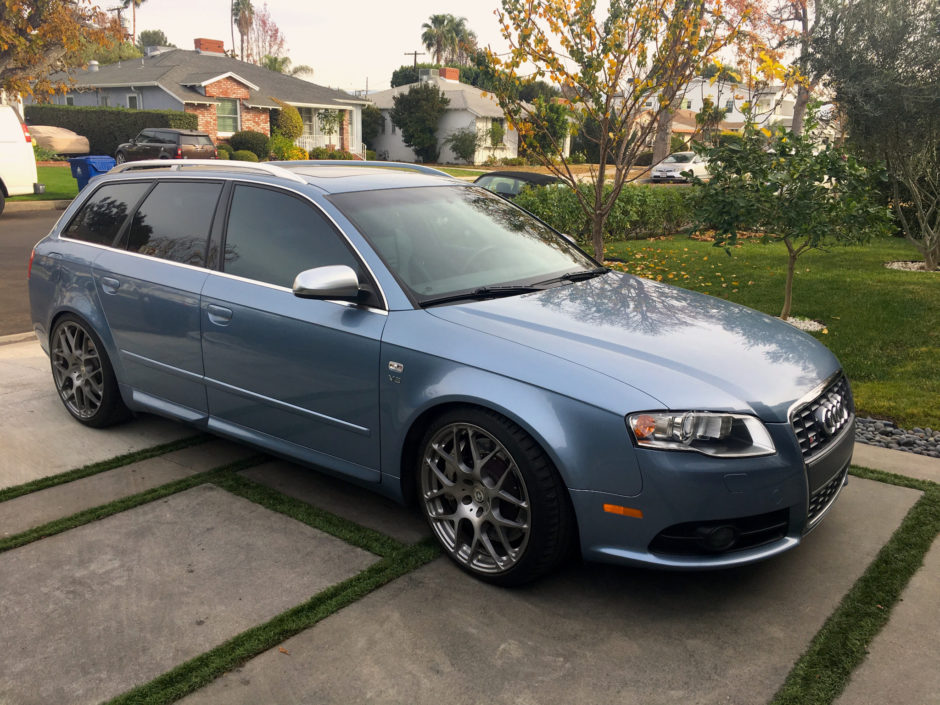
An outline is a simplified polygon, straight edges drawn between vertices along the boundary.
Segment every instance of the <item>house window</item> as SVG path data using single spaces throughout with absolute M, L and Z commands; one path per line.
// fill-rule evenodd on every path
M 690 99 L 686 101 L 685 109 L 692 109 L 692 100 Z
M 99 94 L 99 107 L 109 107 L 109 96 L 106 94 Z
M 651 99 L 644 101 L 644 107 L 652 107 L 653 103 L 652 99 Z
M 734 109 L 734 100 L 732 99 L 728 99 L 725 103 L 725 108 L 730 111 Z
M 66 95 L 65 98 L 65 104 L 68 106 L 74 106 L 74 96 L 70 95 Z
M 298 110 L 302 119 L 303 125 L 303 135 L 312 135 L 316 134 L 315 125 L 315 114 L 313 108 L 301 107 Z
M 130 109 L 138 109 L 138 96 L 135 94 L 127 94 L 127 107 Z
M 217 133 L 233 133 L 239 131 L 239 103 L 238 99 L 219 98 L 219 102 L 216 107 L 217 119 Z

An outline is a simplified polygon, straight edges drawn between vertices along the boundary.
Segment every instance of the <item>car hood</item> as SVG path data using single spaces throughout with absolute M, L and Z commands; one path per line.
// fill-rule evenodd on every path
M 752 412 L 767 421 L 785 421 L 791 405 L 837 372 L 840 364 L 827 348 L 810 336 L 777 319 L 724 300 L 624 274 L 613 272 L 594 279 L 521 296 L 426 309 L 433 316 L 559 357 L 633 387 L 660 401 L 665 409 Z

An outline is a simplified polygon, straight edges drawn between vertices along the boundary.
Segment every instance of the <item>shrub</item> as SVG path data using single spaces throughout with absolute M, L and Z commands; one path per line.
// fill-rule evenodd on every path
M 319 159 L 326 160 L 352 160 L 356 158 L 353 155 L 347 152 L 339 150 L 333 150 L 323 147 L 316 147 L 310 151 L 309 158 L 315 160 Z
M 114 107 L 87 107 L 39 104 L 25 106 L 25 117 L 30 124 L 51 125 L 69 129 L 89 139 L 91 154 L 114 155 L 119 144 L 127 141 L 146 128 L 198 129 L 198 119 L 196 115 L 179 111 L 136 110 Z
M 526 159 L 522 157 L 508 157 L 501 160 L 503 165 L 510 166 L 521 166 L 526 165 Z
M 276 135 L 270 139 L 269 146 L 270 153 L 276 160 L 304 160 L 308 159 L 308 153 L 302 148 L 295 145 L 291 139 L 283 135 Z
M 688 227 L 692 221 L 691 188 L 666 188 L 642 185 L 627 185 L 621 192 L 606 222 L 604 236 L 610 240 L 626 240 L 671 235 Z M 591 230 L 590 221 L 579 206 L 576 195 L 570 188 L 538 187 L 525 190 L 516 197 L 515 203 L 530 211 L 556 229 L 587 243 Z M 587 193 L 593 194 L 593 189 L 588 183 L 579 187 Z
M 231 159 L 234 150 L 232 148 L 229 144 L 224 142 L 221 142 L 216 145 L 218 154 L 218 158 L 223 159 Z
M 249 151 L 253 153 L 260 159 L 266 159 L 269 153 L 269 138 L 262 133 L 249 130 L 245 130 L 234 133 L 229 140 L 231 146 L 236 153 L 240 151 Z
M 649 166 L 652 164 L 653 152 L 652 150 L 646 150 L 639 153 L 634 163 L 636 167 L 637 166 Z
M 300 137 L 303 132 L 303 120 L 297 108 L 274 98 L 280 109 L 276 113 L 274 123 L 274 128 L 276 133 L 288 138 L 292 141 Z
M 232 159 L 238 161 L 254 162 L 258 162 L 259 159 L 255 153 L 251 151 L 247 150 L 236 150 L 231 156 Z
M 468 164 L 472 163 L 477 149 L 481 141 L 479 136 L 475 128 L 472 127 L 468 128 L 462 128 L 457 130 L 442 140 L 443 144 L 449 146 L 454 155 L 459 159 Z
M 377 160 L 377 154 L 375 150 L 367 149 L 366 154 L 366 159 L 370 161 L 374 161 Z
M 577 151 L 570 154 L 568 161 L 573 164 L 585 164 L 587 160 L 586 156 L 583 152 Z
M 35 158 L 37 162 L 44 161 L 65 161 L 65 159 L 53 151 L 40 146 L 33 140 L 33 149 Z

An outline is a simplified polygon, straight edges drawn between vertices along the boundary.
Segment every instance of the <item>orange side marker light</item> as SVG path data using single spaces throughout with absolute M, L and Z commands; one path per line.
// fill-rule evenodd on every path
M 642 510 L 611 504 L 604 503 L 603 508 L 604 512 L 640 519 L 644 518 Z

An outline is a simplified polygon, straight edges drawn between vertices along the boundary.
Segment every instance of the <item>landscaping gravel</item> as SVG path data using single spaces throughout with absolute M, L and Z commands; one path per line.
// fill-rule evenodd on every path
M 899 428 L 892 422 L 878 419 L 857 417 L 856 422 L 856 441 L 880 447 L 920 454 L 940 459 L 940 431 L 929 428 L 916 427 L 910 430 Z

